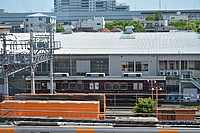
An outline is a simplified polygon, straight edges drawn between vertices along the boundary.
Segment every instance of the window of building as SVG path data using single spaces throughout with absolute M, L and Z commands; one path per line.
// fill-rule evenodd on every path
M 200 70 L 200 61 L 195 61 L 195 70 Z
M 171 69 L 171 70 L 175 69 L 175 61 L 169 61 L 169 69 Z
M 112 83 L 110 82 L 105 82 L 104 85 L 104 89 L 107 90 L 111 90 L 112 88 Z
M 121 68 L 122 72 L 134 72 L 134 70 L 137 71 L 148 71 L 148 61 L 144 61 L 142 62 L 135 62 L 137 63 L 131 62 L 122 62 L 121 64 Z M 134 69 L 134 64 L 136 64 L 135 67 Z
M 74 90 L 76 89 L 76 83 L 74 82 L 70 82 L 69 85 L 69 89 Z
M 189 61 L 188 68 L 188 69 L 193 70 L 195 69 L 195 61 Z
M 142 71 L 142 63 L 140 62 L 136 62 L 136 71 Z
M 129 72 L 133 72 L 134 70 L 134 62 L 128 62 L 128 70 Z
M 175 17 L 171 17 L 171 19 L 175 19 Z
M 68 90 L 69 89 L 69 85 L 68 82 L 62 82 L 62 89 L 64 90 Z
M 128 71 L 128 62 L 122 62 L 121 65 L 121 69 L 124 73 L 124 71 Z
M 28 21 L 30 19 L 25 19 L 25 21 Z
M 149 62 L 146 61 L 142 62 L 142 71 L 148 71 L 148 63 Z
M 167 70 L 167 61 L 159 61 L 159 70 Z
M 187 70 L 187 61 L 181 61 L 181 70 Z
M 132 72 L 134 71 L 134 62 L 122 62 L 121 65 L 121 70 L 124 72 L 129 72 L 127 71 Z
M 97 23 L 97 25 L 101 25 L 101 23 Z
M 42 21 L 42 18 L 39 18 L 39 21 Z
M 123 81 L 120 85 L 120 90 L 127 90 L 128 88 L 128 84 L 124 82 Z

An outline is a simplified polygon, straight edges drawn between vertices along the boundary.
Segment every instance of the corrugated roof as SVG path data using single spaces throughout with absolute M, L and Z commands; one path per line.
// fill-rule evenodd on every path
M 136 39 L 120 39 L 121 33 L 101 33 L 97 32 L 99 33 L 79 33 L 67 34 L 69 35 L 64 34 L 56 35 L 56 39 L 61 41 L 62 42 L 62 46 L 63 48 L 54 52 L 57 54 L 69 54 L 67 53 L 74 54 L 181 54 L 200 54 L 200 38 L 199 40 L 196 33 L 190 33 L 186 32 L 180 33 L 179 32 L 175 33 L 134 33 Z
M 94 32 L 90 33 L 86 32 L 79 32 L 71 34 L 61 34 L 59 33 L 55 34 L 55 40 L 61 41 L 62 47 L 61 49 L 55 51 L 55 54 L 200 54 L 200 39 L 198 39 L 199 34 L 192 32 L 181 32 L 169 33 L 171 32 L 165 33 L 134 33 L 136 39 L 120 39 L 121 33 Z M 19 40 L 24 39 L 29 39 L 30 35 L 29 33 L 21 33 L 15 34 Z

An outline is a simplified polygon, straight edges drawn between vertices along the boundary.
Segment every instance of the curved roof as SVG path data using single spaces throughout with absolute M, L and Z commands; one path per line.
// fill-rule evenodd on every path
M 104 33 L 98 32 L 96 33 L 84 33 L 62 34 L 56 34 L 55 39 L 56 40 L 60 40 L 62 44 L 62 48 L 60 50 L 56 50 L 54 54 L 181 54 L 200 54 L 200 38 L 197 37 L 200 35 L 193 32 L 178 32 L 158 33 L 160 32 L 154 33 L 134 33 L 135 39 L 120 39 L 121 35 L 121 33 Z

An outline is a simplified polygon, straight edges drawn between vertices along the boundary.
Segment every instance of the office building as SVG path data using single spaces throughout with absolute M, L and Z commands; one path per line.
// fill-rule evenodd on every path
M 125 4 L 126 3 L 120 3 L 120 4 L 115 1 L 117 0 L 54 0 L 54 11 L 57 12 L 93 12 L 110 11 L 130 11 L 130 6 Z

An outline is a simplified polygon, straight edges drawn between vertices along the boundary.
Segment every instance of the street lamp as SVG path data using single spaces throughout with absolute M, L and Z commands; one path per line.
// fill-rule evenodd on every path
M 156 89 L 156 117 L 158 120 L 158 90 L 162 90 L 163 89 L 158 86 L 154 87 L 156 88 L 153 88 L 153 90 Z
M 152 112 L 154 109 L 154 97 L 153 94 L 154 96 L 153 92 L 154 88 L 153 89 L 153 84 L 156 84 L 156 80 L 147 80 L 148 84 L 150 81 L 151 85 L 152 97 Z

